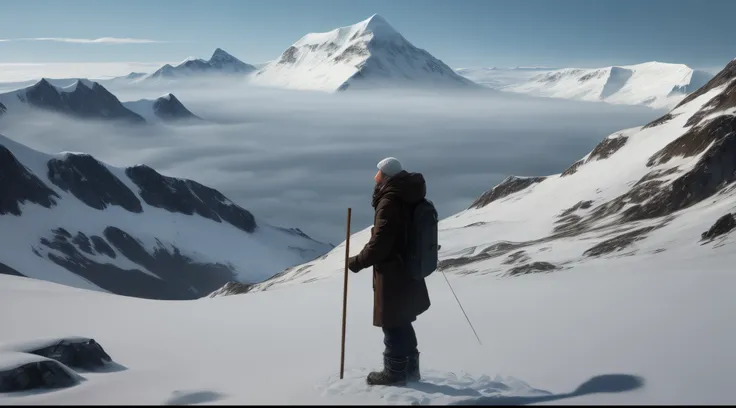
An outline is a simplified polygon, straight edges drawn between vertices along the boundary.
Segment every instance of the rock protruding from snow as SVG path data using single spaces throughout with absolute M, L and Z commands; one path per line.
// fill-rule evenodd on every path
M 29 352 L 36 355 L 55 360 L 69 367 L 87 370 L 95 370 L 103 367 L 112 362 L 112 358 L 105 352 L 101 345 L 93 339 L 63 339 L 55 344 L 40 348 Z
M 2 367 L 0 367 L 0 393 L 5 393 L 27 391 L 38 389 L 53 389 L 70 387 L 79 383 L 79 378 L 73 375 L 68 370 L 57 361 L 28 354 L 16 353 L 0 353 L 0 359 L 9 361 L 2 361 Z
M 235 295 L 247 293 L 251 289 L 252 285 L 235 282 L 229 282 L 219 289 L 213 292 L 208 296 L 211 298 Z
M 87 205 L 98 210 L 103 210 L 109 206 L 119 206 L 130 212 L 139 213 L 143 211 L 141 204 L 137 197 L 126 185 L 110 172 L 108 168 L 89 155 L 85 154 L 68 154 L 62 158 L 55 158 L 48 161 L 48 177 L 52 183 L 61 189 L 72 194 Z
M 126 168 L 126 175 L 140 188 L 139 195 L 148 205 L 170 211 L 189 215 L 196 214 L 217 222 L 225 221 L 246 232 L 252 233 L 257 227 L 254 217 L 250 212 L 234 204 L 218 191 L 193 181 L 163 176 L 148 166 L 140 165 Z
M 546 177 L 524 177 L 510 176 L 492 189 L 486 192 L 477 199 L 471 204 L 470 208 L 481 208 L 491 203 L 492 202 L 516 193 L 544 180 Z
M 20 216 L 22 213 L 22 205 L 27 202 L 37 204 L 46 208 L 50 208 L 55 205 L 59 195 L 52 190 L 34 174 L 16 159 L 16 157 L 4 146 L 0 144 L 0 215 L 9 214 Z
M 451 68 L 424 50 L 414 46 L 379 15 L 374 15 L 367 19 L 354 25 L 337 28 L 329 32 L 307 34 L 283 52 L 279 59 L 268 64 L 252 77 L 252 81 L 257 85 L 332 92 L 350 89 L 372 89 L 388 87 L 399 88 L 476 88 L 476 84 L 454 72 Z
M 569 68 L 543 73 L 523 82 L 504 87 L 503 90 L 507 91 L 547 97 L 606 102 L 617 104 L 644 105 L 656 108 L 672 108 L 686 96 L 702 87 L 713 77 L 710 73 L 693 69 L 685 65 L 654 62 L 625 66 L 615 66 L 593 69 Z
M 141 81 L 175 79 L 181 79 L 204 76 L 223 75 L 246 75 L 256 71 L 255 67 L 249 64 L 243 62 L 218 47 L 213 53 L 209 60 L 194 58 L 189 58 L 175 66 L 166 64 L 156 71 L 136 80 Z
M 6 114 L 10 114 L 17 110 L 30 107 L 41 109 L 63 114 L 82 119 L 111 120 L 133 123 L 144 123 L 145 121 L 141 116 L 129 110 L 120 102 L 118 98 L 98 83 L 82 79 L 77 80 L 69 86 L 62 88 L 54 86 L 47 79 L 42 79 L 34 85 L 8 93 L 0 94 L 0 102 L 5 105 Z
M 185 120 L 196 120 L 200 119 L 185 107 L 177 97 L 170 93 L 154 100 L 148 99 L 144 99 L 123 103 L 127 108 L 135 112 L 150 122 L 159 120 L 166 122 L 177 122 Z
M 730 213 L 725 215 L 718 219 L 708 231 L 702 233 L 701 236 L 702 240 L 711 240 L 719 236 L 725 235 L 736 228 L 736 217 Z

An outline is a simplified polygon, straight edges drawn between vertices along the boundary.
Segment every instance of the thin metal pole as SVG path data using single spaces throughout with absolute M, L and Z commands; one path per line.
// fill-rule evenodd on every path
M 348 208 L 347 213 L 347 226 L 346 235 L 345 254 L 344 277 L 343 311 L 342 316 L 342 331 L 341 352 L 340 375 L 340 379 L 343 379 L 344 371 L 345 347 L 346 325 L 347 294 L 348 288 L 348 264 L 349 254 L 350 234 L 351 212 L 351 208 Z
M 444 276 L 446 281 L 452 292 L 465 317 L 474 333 L 480 345 L 482 346 L 482 343 L 477 333 L 464 310 L 464 309 L 461 304 L 450 283 L 444 271 L 442 271 L 443 276 Z

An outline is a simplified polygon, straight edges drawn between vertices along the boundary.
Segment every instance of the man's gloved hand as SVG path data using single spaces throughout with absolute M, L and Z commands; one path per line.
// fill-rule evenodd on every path
M 359 272 L 362 269 L 358 264 L 356 255 L 348 259 L 348 269 L 353 272 L 355 273 Z

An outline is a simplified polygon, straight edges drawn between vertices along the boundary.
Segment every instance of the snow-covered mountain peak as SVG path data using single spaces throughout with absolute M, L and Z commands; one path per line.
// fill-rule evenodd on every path
M 260 85 L 333 92 L 356 88 L 405 87 L 442 87 L 467 88 L 476 86 L 473 82 L 458 75 L 448 66 L 424 50 L 414 46 L 379 15 L 374 15 L 369 18 L 353 25 L 341 27 L 328 32 L 307 34 L 283 52 L 279 59 L 263 67 L 252 79 L 255 84 Z

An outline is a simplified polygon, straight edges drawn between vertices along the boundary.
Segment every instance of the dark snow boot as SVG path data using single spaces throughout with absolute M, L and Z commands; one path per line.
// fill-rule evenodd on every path
M 408 360 L 407 375 L 407 381 L 419 381 L 421 378 L 419 366 L 419 352 L 415 352 L 414 354 L 410 355 Z
M 407 375 L 408 358 L 392 358 L 384 355 L 384 367 L 382 371 L 372 372 L 367 376 L 366 382 L 370 385 L 383 385 L 387 386 L 396 385 L 406 385 Z

